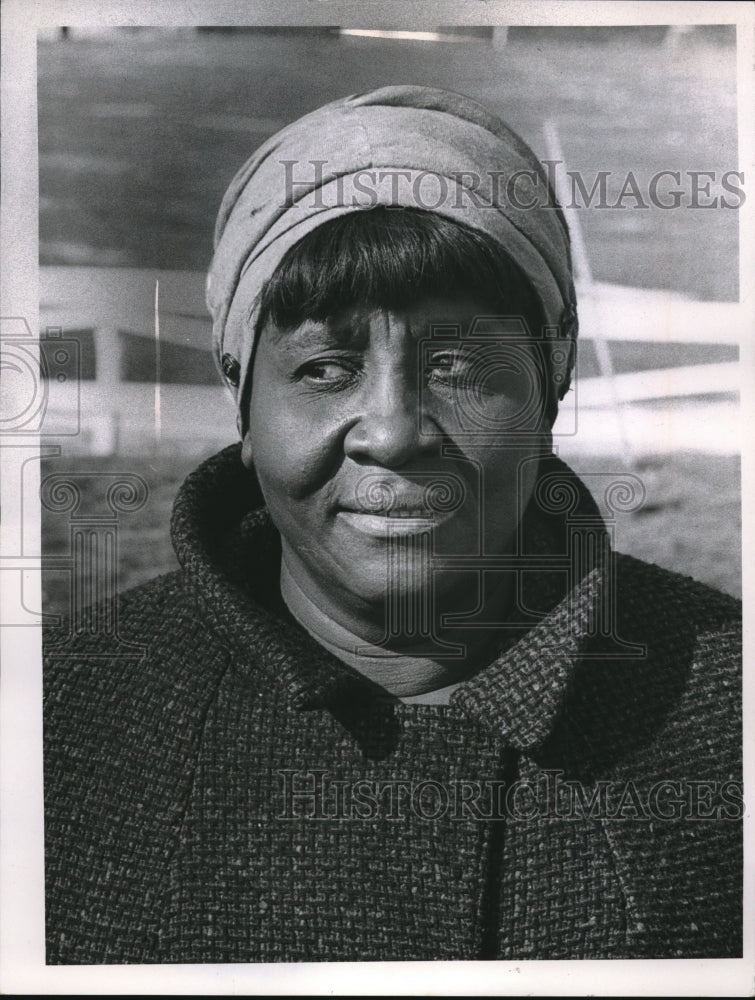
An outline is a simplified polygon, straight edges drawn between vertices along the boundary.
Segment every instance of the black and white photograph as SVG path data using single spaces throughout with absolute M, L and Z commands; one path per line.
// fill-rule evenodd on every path
M 2 654 L 2 988 L 11 992 L 262 993 L 749 995 L 755 970 L 747 775 L 752 771 L 751 612 L 754 357 L 752 168 L 753 6 L 740 3 L 323 2 L 102 4 L 5 2 L 2 13 Z

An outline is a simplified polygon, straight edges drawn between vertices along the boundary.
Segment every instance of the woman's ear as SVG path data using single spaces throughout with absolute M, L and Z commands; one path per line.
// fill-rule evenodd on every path
M 241 460 L 243 464 L 247 469 L 252 470 L 254 466 L 252 445 L 250 431 L 247 430 L 242 440 L 241 455 Z

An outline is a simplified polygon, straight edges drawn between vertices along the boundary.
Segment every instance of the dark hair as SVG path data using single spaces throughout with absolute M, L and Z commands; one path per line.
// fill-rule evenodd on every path
M 270 320 L 281 329 L 293 328 L 308 319 L 321 321 L 345 308 L 360 306 L 401 309 L 424 297 L 464 295 L 481 299 L 493 313 L 522 317 L 533 334 L 538 332 L 542 323 L 542 309 L 538 299 L 523 273 L 492 239 L 461 224 L 421 209 L 379 207 L 341 215 L 314 229 L 286 252 L 272 277 L 263 288 L 259 301 L 258 332 Z

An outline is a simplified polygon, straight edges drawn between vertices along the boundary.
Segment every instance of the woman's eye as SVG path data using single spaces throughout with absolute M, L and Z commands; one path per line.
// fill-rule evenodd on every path
M 431 369 L 444 371 L 453 370 L 457 363 L 457 359 L 452 355 L 442 355 L 431 359 Z
M 427 375 L 430 381 L 461 382 L 466 380 L 471 376 L 473 367 L 470 359 L 454 353 L 434 355 L 428 360 Z
M 430 357 L 426 372 L 426 376 L 428 383 L 437 385 L 440 390 L 471 392 L 481 396 L 496 396 L 519 397 L 528 386 L 527 373 L 515 358 L 490 352 L 483 354 L 479 352 L 444 352 Z
M 295 379 L 314 385 L 326 386 L 339 384 L 354 378 L 356 374 L 354 366 L 342 361 L 330 359 L 310 362 L 300 367 L 296 373 Z

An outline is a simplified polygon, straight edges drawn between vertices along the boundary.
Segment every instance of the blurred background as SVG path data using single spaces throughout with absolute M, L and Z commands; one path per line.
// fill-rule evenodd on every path
M 460 91 L 485 103 L 522 134 L 541 158 L 562 160 L 562 170 L 580 173 L 588 191 L 605 171 L 607 207 L 585 198 L 569 214 L 577 265 L 580 335 L 577 383 L 557 427 L 557 450 L 579 471 L 638 475 L 646 488 L 645 506 L 615 522 L 616 547 L 736 593 L 741 592 L 738 379 L 738 218 L 720 178 L 738 168 L 734 27 L 548 28 L 473 28 L 424 25 L 416 33 L 331 28 L 50 30 L 40 36 L 38 48 L 40 183 L 41 337 L 47 384 L 45 432 L 61 453 L 44 461 L 43 475 L 72 472 L 85 486 L 103 473 L 135 471 L 148 486 L 146 507 L 118 520 L 118 587 L 128 587 L 175 566 L 167 531 L 170 506 L 179 483 L 201 458 L 236 439 L 233 411 L 213 367 L 203 293 L 217 207 L 232 176 L 255 148 L 286 123 L 336 97 L 390 84 L 413 83 Z M 44 512 L 44 552 L 51 557 L 43 586 L 46 612 L 67 611 L 70 587 L 68 514 Z M 648 198 L 649 184 L 660 171 L 679 172 L 680 205 L 664 209 Z M 712 173 L 705 195 L 694 195 L 692 171 Z M 645 204 L 625 191 L 630 170 Z M 155 327 L 155 284 L 159 285 L 159 337 Z

